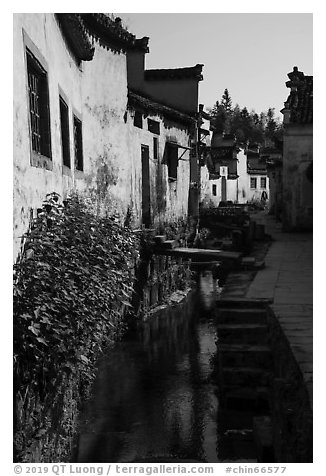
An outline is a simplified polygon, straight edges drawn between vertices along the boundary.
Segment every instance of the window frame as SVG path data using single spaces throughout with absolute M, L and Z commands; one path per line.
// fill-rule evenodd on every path
M 147 121 L 147 127 L 148 131 L 156 135 L 160 135 L 160 122 L 152 119 L 150 118 L 148 118 Z
M 260 177 L 260 188 L 264 190 L 268 189 L 267 188 L 267 177 Z M 264 187 L 262 184 L 264 181 Z
M 154 161 L 159 160 L 159 141 L 158 137 L 153 137 L 153 159 L 156 160 Z
M 257 189 L 257 177 L 250 177 L 250 189 Z M 255 185 L 256 186 L 252 186 L 252 181 L 254 181 Z
M 63 92 L 59 86 L 59 107 L 60 129 L 61 155 L 63 172 L 62 173 L 70 175 L 71 173 L 71 149 L 70 151 L 71 143 L 70 136 L 69 103 L 66 96 Z M 63 124 L 62 117 L 62 112 L 64 107 L 65 109 L 65 121 Z
M 74 109 L 72 112 L 73 140 L 74 156 L 74 168 L 77 173 L 83 173 L 85 164 L 84 161 L 83 139 L 83 122 L 80 114 L 78 114 Z M 75 126 L 75 122 L 78 122 L 80 125 L 80 157 L 78 158 L 76 154 L 76 141 Z M 81 168 L 79 168 L 80 162 L 82 163 Z
M 177 182 L 178 176 L 178 169 L 179 161 L 178 157 L 179 153 L 179 149 L 177 144 L 175 145 L 167 142 L 166 147 L 166 162 L 168 169 L 168 180 L 170 183 L 175 182 Z M 176 163 L 174 165 L 172 162 L 170 154 L 170 150 L 172 152 L 173 150 L 173 159 L 176 159 Z M 170 172 L 175 172 L 175 176 Z
M 213 196 L 217 196 L 217 186 L 216 184 L 212 184 L 212 194 Z
M 139 111 L 135 110 L 133 121 L 133 125 L 138 128 L 143 129 L 143 113 Z M 139 123 L 137 123 L 137 119 L 141 118 L 141 125 L 139 121 Z
M 30 147 L 30 162 L 31 166 L 45 169 L 51 171 L 53 170 L 52 149 L 51 119 L 50 98 L 48 66 L 47 62 L 39 50 L 27 34 L 23 28 L 22 30 L 24 55 L 25 68 L 25 77 L 27 108 L 26 106 L 28 130 L 28 136 Z M 43 132 L 46 136 L 46 139 L 42 138 L 43 145 L 41 145 L 41 151 L 39 152 L 33 148 L 33 142 L 32 138 L 33 134 L 30 103 L 29 75 L 32 68 L 39 76 L 43 84 L 41 85 L 42 103 L 41 107 L 43 118 L 43 122 L 42 126 Z

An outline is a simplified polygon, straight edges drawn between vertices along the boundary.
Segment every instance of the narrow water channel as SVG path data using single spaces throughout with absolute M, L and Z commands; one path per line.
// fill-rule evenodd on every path
M 195 461 L 218 462 L 217 441 L 217 421 L 218 401 L 212 376 L 213 368 L 212 358 L 216 352 L 216 329 L 213 316 L 214 303 L 217 295 L 221 290 L 209 271 L 203 271 L 199 276 L 197 290 L 193 291 L 183 304 L 161 310 L 141 325 L 136 335 L 115 345 L 101 361 L 92 396 L 82 417 L 76 457 L 77 462 L 134 462 L 169 461 L 178 459 Z

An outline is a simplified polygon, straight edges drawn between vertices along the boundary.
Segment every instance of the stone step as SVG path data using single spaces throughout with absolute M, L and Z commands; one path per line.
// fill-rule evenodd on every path
M 157 235 L 155 236 L 154 237 L 154 242 L 157 244 L 161 244 L 166 241 L 166 235 Z
M 273 429 L 271 420 L 270 416 L 255 416 L 253 419 L 253 433 L 254 439 L 257 449 L 257 456 L 258 462 L 265 463 L 275 462 L 275 458 L 273 444 Z
M 232 250 L 233 248 L 233 241 L 229 239 L 224 239 L 223 241 L 222 239 L 222 244 L 221 246 L 222 250 Z
M 168 250 L 176 249 L 179 245 L 179 240 L 175 239 L 173 240 L 166 240 L 160 243 L 159 246 L 163 249 L 170 249 Z
M 237 324 L 266 323 L 267 315 L 265 309 L 255 308 L 239 308 L 226 307 L 224 308 L 218 308 L 216 313 L 217 323 L 220 324 L 224 323 Z
M 256 323 L 251 324 L 218 324 L 217 329 L 218 339 L 221 344 L 227 343 L 262 344 L 267 344 L 269 336 L 268 329 L 267 325 Z
M 271 350 L 268 346 L 264 345 L 229 344 L 219 344 L 219 341 L 217 345 L 219 361 L 221 367 L 255 367 L 263 369 L 267 369 L 271 368 L 273 363 Z
M 269 412 L 269 397 L 270 391 L 268 387 L 254 387 L 224 386 L 220 390 L 220 399 L 222 407 L 226 408 L 230 410 L 253 411 L 261 414 L 263 412 Z
M 223 385 L 256 387 L 257 386 L 263 387 L 269 385 L 271 380 L 271 373 L 262 369 L 258 368 L 248 367 L 222 367 L 220 370 L 220 383 Z
M 171 250 L 166 250 L 166 253 L 172 256 L 180 257 L 194 261 L 218 261 L 222 262 L 226 261 L 231 262 L 238 262 L 242 255 L 242 253 L 233 251 L 226 251 L 215 249 L 188 248 L 183 247 L 178 247 Z
M 264 268 L 265 268 L 265 261 L 263 260 L 256 260 L 256 262 L 254 266 L 255 271 L 256 270 L 260 270 Z
M 253 257 L 243 257 L 241 260 L 241 268 L 244 269 L 254 269 L 255 263 L 256 263 L 256 259 Z

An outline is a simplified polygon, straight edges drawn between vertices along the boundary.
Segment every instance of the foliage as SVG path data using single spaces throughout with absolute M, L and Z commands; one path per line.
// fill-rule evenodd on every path
M 54 389 L 61 375 L 76 373 L 86 380 L 91 380 L 94 362 L 103 348 L 120 336 L 125 326 L 122 309 L 128 307 L 132 295 L 133 273 L 135 262 L 138 258 L 138 239 L 129 227 L 119 225 L 114 218 L 104 218 L 96 217 L 89 211 L 85 201 L 76 195 L 72 197 L 62 205 L 57 194 L 49 194 L 26 237 L 25 249 L 22 257 L 15 266 L 14 307 L 14 365 L 15 391 L 23 394 L 27 388 L 31 389 L 43 399 Z
M 283 131 L 281 123 L 275 116 L 275 108 L 269 108 L 267 112 L 262 112 L 258 115 L 253 109 L 250 113 L 246 107 L 241 109 L 238 104 L 232 107 L 232 100 L 228 90 L 226 88 L 220 102 L 218 100 L 210 111 L 212 118 L 212 126 L 217 133 L 228 132 L 226 133 L 234 134 L 239 145 L 245 144 L 249 141 L 258 143 L 262 145 L 269 139 L 281 139 Z

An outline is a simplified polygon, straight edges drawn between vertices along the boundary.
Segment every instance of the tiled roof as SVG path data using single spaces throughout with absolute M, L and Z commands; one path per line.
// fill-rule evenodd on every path
M 266 161 L 258 156 L 254 155 L 252 156 L 248 156 L 247 154 L 247 170 L 248 174 L 256 174 L 267 173 L 266 165 Z
M 200 82 L 203 78 L 202 73 L 203 64 L 198 64 L 192 67 L 179 68 L 169 69 L 153 69 L 145 70 L 145 78 L 146 80 L 179 79 L 195 79 Z
M 237 165 L 238 161 L 234 155 L 233 147 L 218 148 L 212 147 L 208 148 L 209 152 L 209 158 L 207 163 L 209 172 L 212 176 L 216 176 L 216 178 L 220 178 L 219 171 L 219 167 L 224 166 L 228 166 L 228 179 L 235 179 L 238 177 L 237 170 Z
M 146 113 L 150 112 L 185 124 L 189 125 L 194 123 L 196 119 L 193 117 L 169 106 L 155 102 L 150 98 L 139 94 L 129 89 L 128 96 L 128 105 L 142 111 Z
M 236 145 L 235 136 L 232 134 L 225 134 L 227 133 L 222 134 L 214 132 L 213 134 L 212 141 L 212 147 L 216 149 L 219 148 L 224 149 L 226 148 L 235 149 Z
M 81 15 L 90 35 L 94 38 L 104 47 L 108 47 L 117 51 L 126 50 L 135 44 L 135 36 L 122 27 L 120 18 L 112 19 L 107 15 L 103 13 L 88 13 Z
M 282 111 L 287 109 L 290 110 L 290 123 L 309 124 L 313 122 L 313 76 L 305 76 L 304 73 L 300 72 L 297 67 L 294 67 L 292 72 L 288 74 L 289 79 L 286 83 L 287 88 L 288 87 L 292 89 L 284 105 L 285 107 Z
M 60 27 L 72 52 L 78 61 L 85 60 L 83 61 L 88 61 L 92 60 L 94 53 L 94 48 L 90 41 L 83 22 L 79 14 L 64 14 L 60 13 L 55 15 L 57 19 Z
M 108 14 L 102 13 L 57 13 L 56 16 L 70 48 L 79 60 L 90 60 L 93 58 L 94 48 L 90 41 L 90 37 L 94 39 L 104 48 L 117 52 L 132 50 L 140 50 L 148 53 L 148 37 L 144 37 L 140 39 L 136 39 L 135 35 L 127 31 L 122 25 L 120 18 L 112 19 Z

